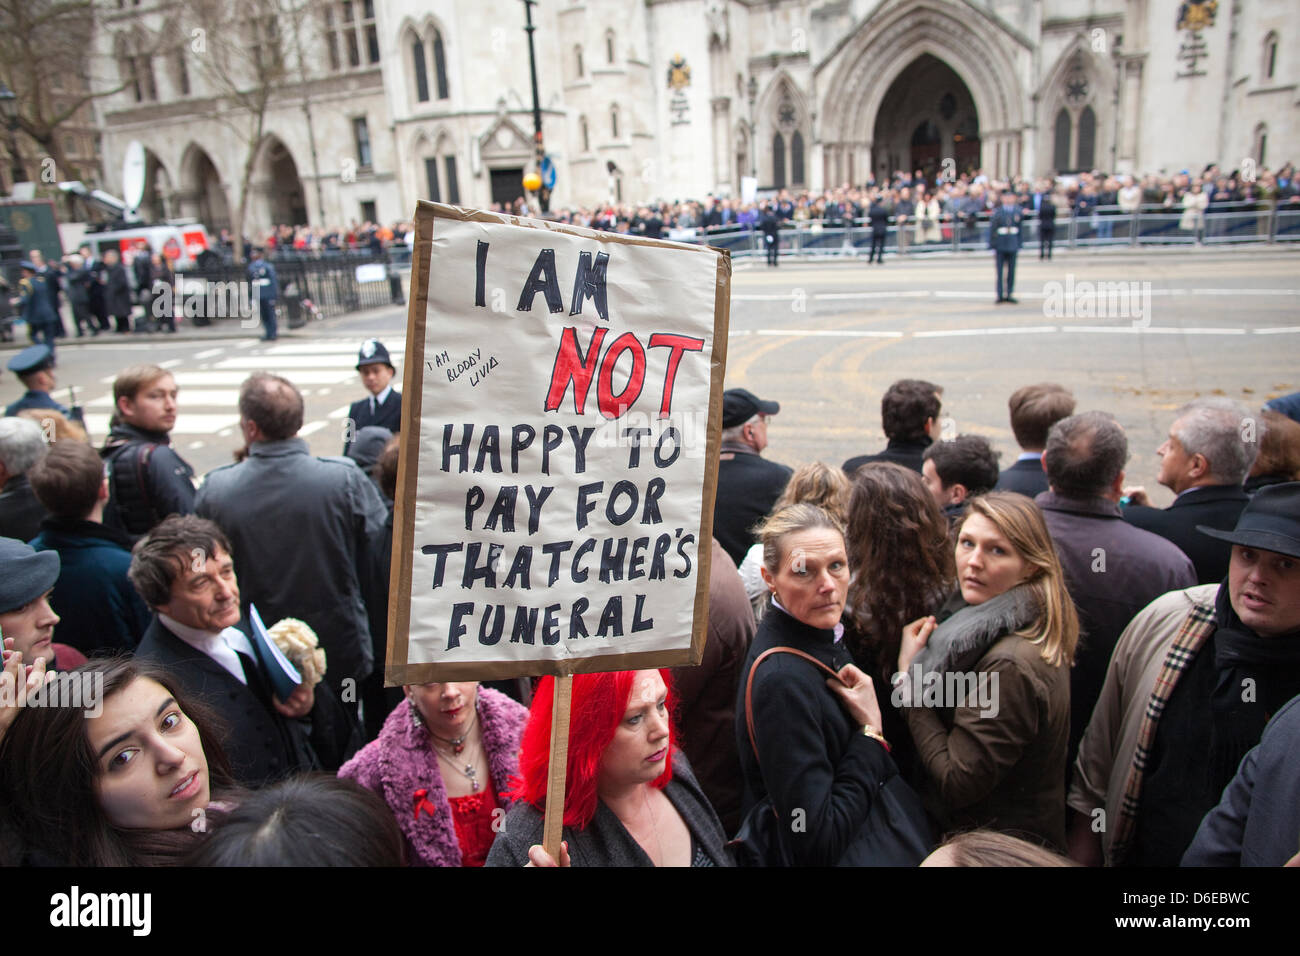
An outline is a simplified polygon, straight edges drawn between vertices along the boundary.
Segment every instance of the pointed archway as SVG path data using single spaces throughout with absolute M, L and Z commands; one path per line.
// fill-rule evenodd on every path
M 895 79 L 883 97 L 873 129 L 872 168 L 878 182 L 897 170 L 907 173 L 920 169 L 930 182 L 947 167 L 959 173 L 980 168 L 979 114 L 966 82 L 946 63 L 932 54 L 924 53 L 911 62 Z
M 201 145 L 191 143 L 182 155 L 180 181 L 180 188 L 175 194 L 175 204 L 180 216 L 197 219 L 214 233 L 230 228 L 231 222 L 226 187 L 220 174 L 211 157 Z
M 970 132 L 979 135 L 979 163 L 990 176 L 1007 176 L 1032 166 L 1032 141 L 1028 139 L 1029 106 L 1021 78 L 1030 74 L 1035 46 L 1032 41 L 994 13 L 972 4 L 950 4 L 935 0 L 886 0 L 814 68 L 820 126 L 817 144 L 823 182 L 861 181 L 873 164 L 877 120 L 897 80 L 918 62 L 938 61 L 955 75 L 968 93 L 977 127 L 961 132 L 964 140 Z M 911 159 L 909 142 L 918 124 L 906 128 L 901 158 Z
M 250 191 L 245 232 L 250 235 L 284 225 L 292 226 L 309 224 L 305 190 L 298 173 L 297 165 L 290 151 L 276 135 L 268 135 L 264 139 L 258 152 L 249 186 Z

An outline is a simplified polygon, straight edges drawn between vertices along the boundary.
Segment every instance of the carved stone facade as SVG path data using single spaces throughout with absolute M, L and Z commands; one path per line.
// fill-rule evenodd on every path
M 1246 159 L 1276 167 L 1300 146 L 1293 0 L 1197 6 L 1190 17 L 1182 0 L 616 0 L 557 0 L 533 8 L 544 141 L 557 170 L 554 205 L 577 205 L 739 194 L 745 176 L 761 187 L 825 188 L 915 167 L 939 174 L 980 168 L 993 177 L 1093 169 L 1167 174 L 1213 161 L 1235 169 Z M 306 5 L 300 32 L 303 55 L 268 105 L 249 189 L 249 233 L 289 219 L 336 225 L 372 216 L 386 222 L 408 216 L 419 197 L 483 206 L 515 194 L 533 161 L 532 95 L 519 0 L 332 0 Z M 236 205 L 250 138 L 217 119 L 241 120 L 238 104 L 205 80 L 201 62 L 177 47 L 190 60 L 182 90 L 175 63 L 156 70 L 156 101 L 136 102 L 129 90 L 100 103 L 107 185 L 118 187 L 125 144 L 139 138 L 149 150 L 153 208 L 223 226 Z M 167 27 L 189 37 L 184 8 L 167 4 L 110 15 L 97 51 L 111 70 L 117 33 Z

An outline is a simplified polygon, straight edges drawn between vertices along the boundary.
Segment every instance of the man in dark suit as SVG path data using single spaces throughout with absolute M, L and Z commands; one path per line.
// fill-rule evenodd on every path
M 1042 457 L 1050 428 L 1057 422 L 1073 414 L 1076 402 L 1069 391 L 1054 382 L 1020 387 L 1014 392 L 1008 402 L 1013 433 L 1022 451 L 1016 462 L 1001 473 L 993 490 L 1016 492 L 1031 498 L 1048 490 L 1048 481 L 1042 465 Z
M 1165 509 L 1153 508 L 1143 487 L 1124 489 L 1130 503 L 1123 513 L 1129 523 L 1169 539 L 1192 560 L 1200 584 L 1220 583 L 1227 573 L 1232 548 L 1226 542 L 1195 532 L 1198 525 L 1231 532 L 1250 497 L 1241 487 L 1256 458 L 1259 445 L 1255 431 L 1257 422 L 1244 407 L 1226 398 L 1197 399 L 1181 408 L 1165 442 L 1156 450 L 1162 461 L 1157 480 L 1178 495 L 1172 505 Z
M 374 339 L 368 339 L 361 346 L 356 367 L 361 376 L 362 382 L 370 395 L 353 403 L 349 410 L 348 426 L 343 453 L 347 456 L 356 435 L 363 427 L 374 426 L 386 428 L 393 434 L 399 433 L 401 422 L 401 394 L 390 386 L 395 373 L 388 350 L 382 343 Z
M 724 392 L 722 430 L 713 531 L 714 536 L 738 566 L 756 539 L 751 528 L 768 515 L 792 476 L 792 469 L 760 457 L 767 444 L 767 421 L 780 410 L 777 402 L 762 400 L 746 389 L 730 389 Z
M 1001 204 L 991 215 L 989 229 L 989 248 L 995 251 L 997 275 L 997 303 L 1017 303 L 1013 295 L 1016 257 L 1021 245 L 1021 225 L 1023 214 L 1017 203 L 1017 197 L 1011 189 L 1004 189 L 1001 196 Z
M 881 402 L 882 426 L 888 441 L 886 449 L 877 454 L 857 456 L 846 461 L 842 467 L 850 478 L 861 465 L 875 461 L 894 462 L 922 474 L 924 452 L 938 429 L 938 418 L 941 408 L 942 388 L 927 381 L 905 379 L 894 382 L 885 393 Z
M 305 728 L 297 721 L 311 712 L 314 702 L 314 688 L 303 682 L 284 703 L 278 699 L 248 635 L 235 626 L 241 619 L 239 588 L 225 534 L 213 523 L 191 515 L 170 517 L 155 527 L 134 549 L 129 578 L 156 615 L 136 651 L 136 656 L 164 667 L 174 674 L 187 694 L 203 702 L 223 719 L 230 730 L 222 742 L 238 782 L 254 788 L 295 772 L 313 769 L 316 764 Z

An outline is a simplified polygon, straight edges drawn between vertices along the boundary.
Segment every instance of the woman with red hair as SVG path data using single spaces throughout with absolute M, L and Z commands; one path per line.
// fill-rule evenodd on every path
M 645 670 L 576 675 L 572 682 L 571 713 L 563 820 L 565 848 L 559 863 L 581 866 L 731 866 L 721 825 L 682 753 L 675 748 L 667 670 Z M 518 801 L 508 815 L 487 859 L 487 866 L 556 865 L 541 847 L 547 784 L 554 678 L 546 677 L 540 683 L 523 736 L 519 765 L 521 778 L 512 794 Z

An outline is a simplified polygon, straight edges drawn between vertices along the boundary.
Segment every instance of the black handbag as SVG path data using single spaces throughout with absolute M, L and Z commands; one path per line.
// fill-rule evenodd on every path
M 917 866 L 934 847 L 934 837 L 919 796 L 895 770 L 878 788 L 867 819 L 842 857 L 836 862 L 836 866 Z M 738 867 L 786 867 L 794 865 L 781 837 L 782 823 L 770 797 L 764 797 L 746 814 L 734 839 L 727 844 Z M 758 656 L 748 675 L 745 694 L 746 723 L 751 747 L 757 763 L 758 758 L 752 709 L 752 689 L 754 674 L 764 659 L 776 653 L 789 653 L 809 661 L 834 679 L 840 679 L 835 671 L 811 655 L 791 647 L 781 646 L 769 649 Z

